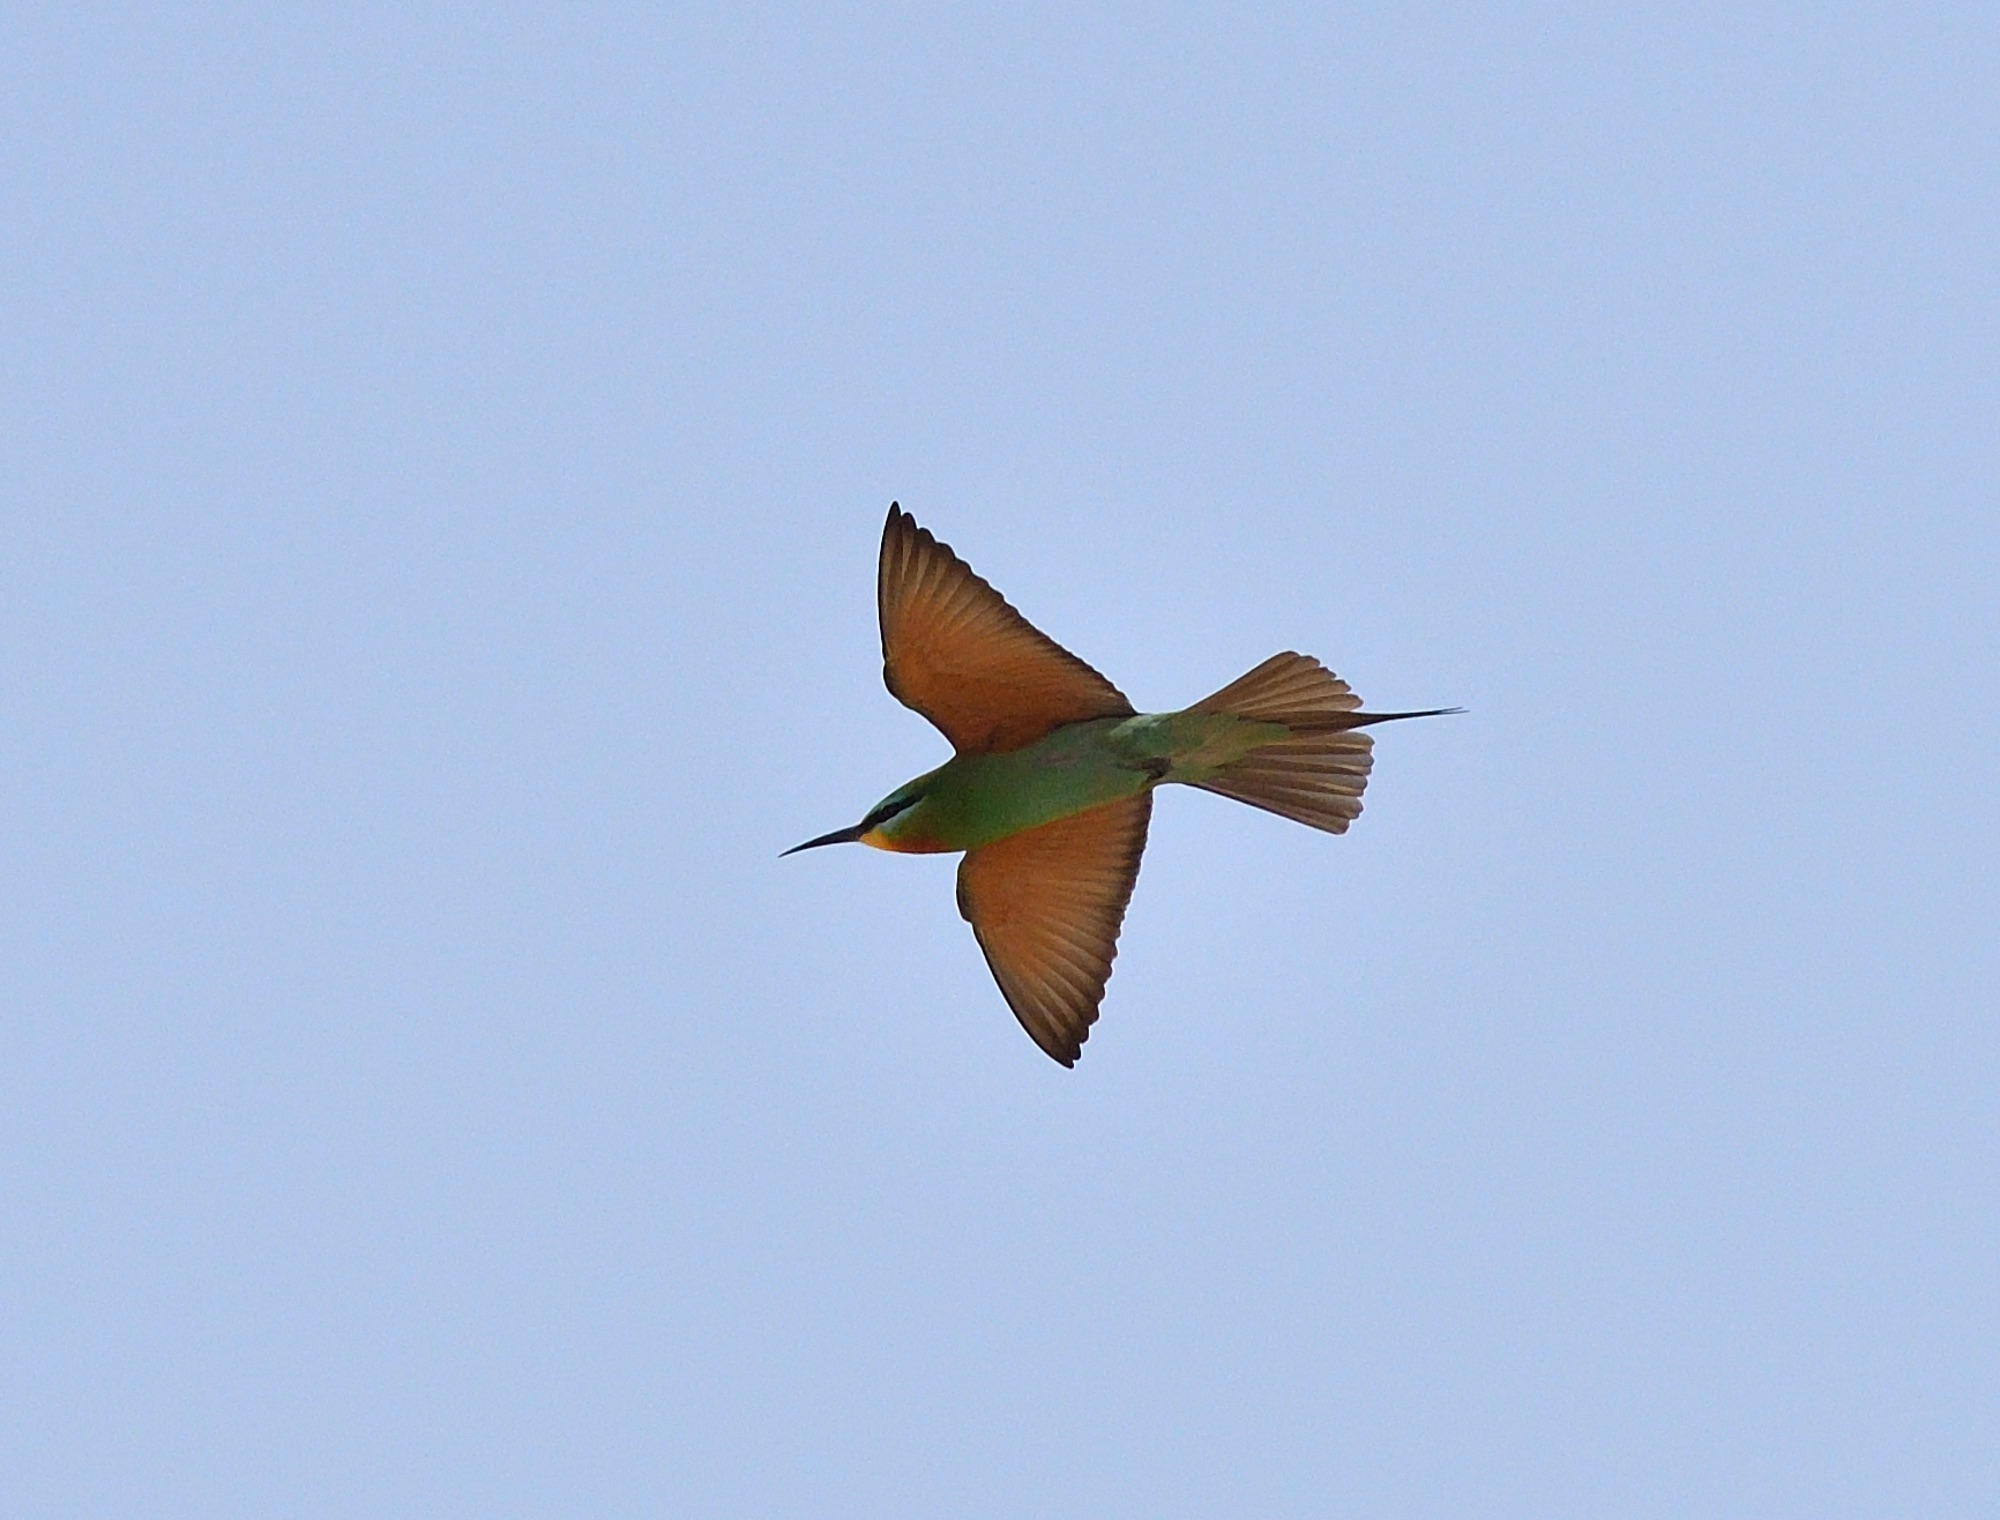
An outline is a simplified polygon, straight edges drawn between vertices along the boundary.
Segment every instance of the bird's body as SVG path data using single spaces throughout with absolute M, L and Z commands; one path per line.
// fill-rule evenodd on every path
M 1189 711 L 1084 720 L 1059 727 L 1028 746 L 1007 752 L 960 755 L 907 785 L 917 790 L 914 804 L 859 837 L 861 842 L 893 852 L 930 853 L 973 849 L 1105 803 L 1138 797 L 1162 782 L 1204 783 L 1260 746 L 1288 736 L 1284 726 L 1216 714 Z
M 1153 787 L 1174 781 L 1210 790 L 1337 834 L 1358 814 L 1372 754 L 1365 726 L 1438 712 L 1370 714 L 1342 681 L 1311 658 L 1289 652 L 1274 656 L 1191 709 L 1142 715 L 1102 675 L 1037 631 L 948 549 L 892 503 L 883 538 L 878 584 L 886 679 L 892 694 L 931 720 L 955 746 L 954 758 L 894 791 L 857 824 L 796 848 L 853 841 L 900 853 L 967 852 L 959 870 L 958 901 L 1010 1006 L 1040 1048 L 1065 1065 L 1073 1064 L 1096 1016 L 1145 841 Z

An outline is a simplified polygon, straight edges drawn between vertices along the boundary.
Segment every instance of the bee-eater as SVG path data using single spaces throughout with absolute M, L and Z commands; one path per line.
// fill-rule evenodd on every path
M 934 724 L 956 749 L 952 760 L 894 790 L 858 822 L 783 853 L 854 841 L 893 852 L 963 852 L 956 898 L 1011 1009 L 1042 1051 L 1072 1067 L 1097 1016 L 1148 831 L 1152 788 L 1171 781 L 1197 786 L 1338 835 L 1356 818 L 1372 757 L 1367 725 L 1460 710 L 1368 714 L 1346 683 L 1309 656 L 1279 652 L 1221 690 L 1180 712 L 1142 714 L 1100 673 L 1038 631 L 951 550 L 892 502 L 879 552 L 878 603 L 886 683 L 891 694 Z

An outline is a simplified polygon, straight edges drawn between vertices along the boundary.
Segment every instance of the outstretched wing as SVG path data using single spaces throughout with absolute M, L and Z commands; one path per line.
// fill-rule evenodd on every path
M 1116 952 L 1116 941 L 1134 885 L 1146 839 L 1152 800 L 1149 794 L 1112 802 L 1021 832 L 968 852 L 960 864 L 957 893 L 960 911 L 971 924 L 997 983 L 1024 1029 L 1047 1054 L 1065 1066 L 1073 1066 L 1098 1011 Z
M 878 587 L 885 681 L 893 696 L 931 721 L 961 753 L 988 753 L 1022 748 L 1064 723 L 1134 712 L 1130 702 L 1102 675 L 1038 631 L 951 550 L 892 503 L 881 546 Z

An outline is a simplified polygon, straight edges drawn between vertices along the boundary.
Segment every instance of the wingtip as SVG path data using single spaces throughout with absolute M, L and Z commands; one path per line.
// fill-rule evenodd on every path
M 885 553 L 891 545 L 904 546 L 914 539 L 919 544 L 931 539 L 931 535 L 917 523 L 912 514 L 900 508 L 899 502 L 892 501 L 884 524 L 883 541 Z
M 1058 1064 L 1067 1069 L 1074 1069 L 1092 1032 L 1088 1023 L 1080 1033 L 1065 1039 L 1065 1031 L 1052 1029 L 1047 1032 L 1051 1038 L 1047 1041 L 1029 1031 L 1038 1048 Z M 1098 1013 L 1094 1010 L 1089 1014 L 1090 1022 L 1094 1024 Z

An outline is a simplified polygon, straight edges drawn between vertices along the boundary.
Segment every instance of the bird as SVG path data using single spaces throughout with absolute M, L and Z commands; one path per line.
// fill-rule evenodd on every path
M 1370 714 L 1346 683 L 1311 656 L 1281 651 L 1195 705 L 1176 712 L 1141 713 L 1105 676 L 1038 630 L 952 550 L 892 501 L 880 542 L 877 588 L 885 683 L 892 696 L 930 721 L 954 748 L 952 759 L 890 792 L 855 824 L 806 841 L 783 855 L 851 841 L 898 853 L 961 852 L 956 900 L 1011 1011 L 1038 1047 L 1065 1068 L 1074 1066 L 1099 1012 L 1147 838 L 1154 788 L 1176 782 L 1216 793 L 1336 835 L 1357 818 L 1373 755 L 1367 726 L 1462 712 L 1462 708 Z

